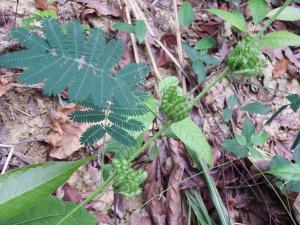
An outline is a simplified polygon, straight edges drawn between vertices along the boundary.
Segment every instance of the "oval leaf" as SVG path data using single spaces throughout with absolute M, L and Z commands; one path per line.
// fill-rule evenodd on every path
M 300 164 L 296 163 L 290 163 L 286 164 L 282 164 L 271 168 L 268 172 L 269 173 L 274 175 L 279 176 L 287 180 L 298 181 L 300 180 Z
M 1 225 L 38 225 L 42 224 L 49 225 L 54 225 L 68 213 L 78 205 L 68 202 L 64 202 L 53 196 L 48 196 L 40 201 L 34 206 L 28 210 L 8 220 L 1 222 Z M 71 225 L 78 224 L 91 225 L 95 225 L 97 221 L 91 214 L 81 207 L 78 211 L 77 211 L 61 225 Z
M 259 42 L 259 43 L 261 47 L 280 48 L 287 46 L 300 46 L 300 36 L 286 31 L 276 31 L 267 34 L 260 39 Z
M 181 6 L 179 10 L 178 18 L 181 25 L 186 26 L 190 25 L 193 21 L 194 17 L 194 13 L 191 4 L 189 2 L 185 1 Z
M 248 3 L 251 14 L 252 15 L 254 24 L 258 24 L 260 21 L 264 19 L 268 12 L 268 8 L 267 4 L 265 0 L 249 0 Z
M 8 219 L 15 216 L 32 206 L 46 196 L 50 194 L 66 181 L 73 173 L 73 172 L 91 158 L 72 162 L 50 162 L 28 166 L 23 167 L 15 170 L 12 170 L 0 177 L 0 220 Z
M 295 21 L 300 20 L 300 8 L 293 7 L 291 6 L 287 6 L 276 18 L 277 20 L 288 21 Z M 281 7 L 274 9 L 267 14 L 267 17 L 271 18 L 272 17 L 276 14 L 278 10 L 280 10 Z
M 183 120 L 178 122 L 171 125 L 171 130 L 174 134 L 176 136 L 186 145 L 187 145 L 190 150 L 199 157 L 200 157 L 205 160 L 207 164 L 212 165 L 212 151 L 210 145 L 209 145 L 205 136 L 201 130 L 190 118 L 187 118 Z
M 242 107 L 241 108 L 242 111 L 246 111 L 250 113 L 265 114 L 266 114 L 272 111 L 272 109 L 271 108 L 264 105 L 258 102 L 252 102 L 254 103 L 250 103 Z
M 137 20 L 135 26 L 135 35 L 139 43 L 142 43 L 144 40 L 146 34 L 147 28 L 145 22 L 142 20 Z
M 208 9 L 208 13 L 209 12 L 215 15 L 216 15 L 222 19 L 226 22 L 230 24 L 240 30 L 244 32 L 246 32 L 246 23 L 244 17 L 239 16 L 229 12 L 219 9 Z

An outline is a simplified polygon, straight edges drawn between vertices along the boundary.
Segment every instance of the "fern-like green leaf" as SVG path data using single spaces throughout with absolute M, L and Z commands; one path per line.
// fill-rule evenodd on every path
M 40 37 L 36 34 L 27 30 L 28 29 L 20 27 L 18 28 L 14 28 L 11 33 L 11 35 L 21 43 L 22 43 L 23 46 L 28 49 L 31 49 L 37 52 L 45 52 L 50 50 L 51 49 L 49 45 L 44 39 Z
M 110 126 L 112 127 L 107 127 L 106 129 L 108 134 L 114 138 L 116 140 L 122 144 L 125 145 L 129 146 L 134 145 L 136 144 L 136 140 L 131 136 L 124 130 L 114 125 Z
M 73 21 L 65 24 L 64 30 L 57 21 L 52 19 L 46 19 L 42 21 L 42 28 L 45 39 L 23 28 L 15 28 L 11 34 L 28 50 L 23 50 L 19 52 L 15 52 L 0 56 L 0 66 L 15 68 L 25 69 L 20 78 L 21 82 L 25 84 L 33 84 L 41 82 L 45 82 L 44 88 L 46 93 L 50 95 L 55 95 L 67 88 L 68 88 L 70 99 L 76 103 L 81 102 L 90 96 L 92 103 L 98 107 L 104 107 L 107 101 L 114 99 L 123 107 L 130 107 L 137 103 L 137 88 L 142 86 L 145 82 L 144 77 L 148 72 L 148 68 L 146 64 L 131 64 L 125 67 L 115 74 L 112 73 L 115 66 L 120 60 L 124 52 L 124 47 L 121 40 L 112 40 L 106 43 L 105 37 L 103 31 L 99 29 L 93 29 L 86 38 L 83 27 L 80 23 Z
M 43 61 L 43 60 L 48 58 L 49 56 L 47 53 L 33 50 L 25 50 L 21 51 L 12 53 L 8 53 L 5 55 L 0 57 L 0 65 L 5 65 L 6 67 L 15 68 L 25 68 L 29 67 L 32 63 L 34 61 Z
M 105 114 L 99 110 L 88 110 L 86 111 L 76 111 L 71 113 L 70 115 L 70 119 L 76 122 L 85 123 L 93 123 L 103 121 L 101 120 L 105 119 Z
M 83 145 L 87 146 L 91 145 L 95 143 L 100 139 L 106 134 L 106 130 L 100 125 L 94 125 L 86 130 L 82 135 L 80 140 Z
M 119 115 L 110 114 L 108 117 L 111 122 L 116 126 L 120 128 L 126 129 L 127 130 L 138 131 L 142 131 L 143 129 L 144 128 L 142 123 L 136 120 L 130 119 L 131 120 L 127 120 L 127 118 Z
M 129 86 L 134 87 L 141 87 L 144 85 L 145 81 L 145 73 L 146 75 L 149 71 L 149 67 L 145 64 L 143 63 L 140 63 L 136 64 L 130 64 L 122 68 L 116 75 L 117 79 L 121 81 L 128 84 Z
M 89 102 L 86 102 L 82 105 L 88 105 L 90 109 L 83 111 L 76 111 L 70 114 L 70 119 L 76 122 L 83 123 L 97 123 L 85 131 L 81 138 L 81 142 L 85 145 L 89 145 L 94 144 L 98 140 L 103 137 L 105 133 L 110 135 L 122 144 L 129 145 L 133 145 L 136 143 L 135 139 L 126 131 L 141 131 L 144 129 L 144 125 L 141 122 L 127 117 L 137 115 L 141 115 L 149 111 L 147 109 L 144 105 L 139 105 L 128 108 L 122 107 L 115 101 L 108 103 L 105 107 L 101 108 L 97 107 L 92 107 Z M 99 128 L 100 125 L 104 131 Z

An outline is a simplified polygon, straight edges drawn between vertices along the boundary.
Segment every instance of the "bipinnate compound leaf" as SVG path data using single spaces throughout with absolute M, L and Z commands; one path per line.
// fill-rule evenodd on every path
M 123 106 L 130 106 L 134 104 L 136 87 L 127 87 L 129 80 L 131 83 L 143 84 L 145 75 L 149 72 L 146 64 L 133 64 L 129 65 L 124 69 L 118 72 L 118 75 L 113 73 L 113 68 L 117 65 L 124 53 L 124 47 L 122 41 L 114 39 L 106 43 L 105 37 L 103 31 L 97 28 L 91 30 L 90 34 L 86 37 L 83 26 L 80 23 L 73 21 L 66 23 L 63 30 L 59 23 L 55 20 L 47 18 L 42 21 L 42 29 L 45 39 L 23 28 L 15 28 L 11 34 L 15 38 L 27 49 L 10 53 L 0 56 L 0 66 L 24 69 L 20 77 L 21 82 L 25 84 L 33 84 L 45 81 L 44 90 L 48 95 L 55 95 L 67 88 L 70 99 L 77 103 L 91 96 L 93 103 L 99 107 L 103 106 L 107 100 L 114 98 Z M 132 67 L 135 71 L 129 71 Z M 122 78 L 117 76 L 122 74 Z
M 111 101 L 106 107 L 98 108 L 90 103 L 87 104 L 90 109 L 80 111 L 76 111 L 70 114 L 70 117 L 73 121 L 81 123 L 92 123 L 94 124 L 83 133 L 80 140 L 83 145 L 87 146 L 92 145 L 102 138 L 107 134 L 109 135 L 122 144 L 127 145 L 132 145 L 136 144 L 136 140 L 128 131 L 142 131 L 144 127 L 143 123 L 133 118 L 136 116 L 142 115 L 148 112 L 148 109 L 142 104 L 138 104 L 134 106 L 126 108 L 119 105 L 117 101 Z
M 47 225 L 56 225 L 58 221 L 64 217 L 68 213 L 78 205 L 70 202 L 63 201 L 53 196 L 47 196 L 39 201 L 37 204 L 18 215 L 17 215 L 10 219 L 3 221 L 1 221 L 1 225 L 42 225 L 40 224 Z M 80 208 L 61 225 L 74 225 L 78 224 L 83 225 L 95 225 L 97 221 L 89 212 L 82 208 Z
M 171 129 L 172 133 L 180 139 L 189 149 L 189 151 L 192 151 L 194 155 L 196 155 L 204 160 L 208 165 L 212 165 L 212 151 L 210 146 L 208 143 L 206 138 L 204 134 L 201 130 L 190 118 L 187 118 L 182 120 L 171 125 Z
M 73 173 L 76 170 L 82 165 L 90 159 L 86 159 L 72 162 L 50 162 L 27 166 L 17 169 L 9 171 L 0 177 L 0 225 L 2 221 L 14 217 L 26 210 L 54 191 L 68 179 Z
M 244 17 L 242 17 L 238 15 L 219 9 L 208 9 L 207 11 L 217 16 L 222 19 L 226 22 L 230 24 L 235 27 L 241 31 L 245 32 L 247 31 L 246 27 L 246 23 Z

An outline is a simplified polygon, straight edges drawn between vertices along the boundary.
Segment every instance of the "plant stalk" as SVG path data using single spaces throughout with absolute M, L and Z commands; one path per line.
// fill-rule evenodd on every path
M 99 187 L 98 187 L 96 191 L 95 191 L 90 195 L 83 201 L 73 209 L 59 221 L 56 225 L 61 225 L 71 216 L 78 210 L 83 207 L 88 203 L 94 198 L 98 195 L 103 192 L 110 183 L 116 176 L 115 172 L 114 174 L 110 175 L 110 177 L 103 181 Z
M 102 193 L 111 182 L 115 179 L 116 175 L 115 173 L 114 173 L 99 186 L 98 189 L 89 196 L 75 208 L 72 210 L 55 225 L 61 225 L 71 216 L 78 210 L 89 202 L 98 195 Z M 221 73 L 200 92 L 193 100 L 191 100 L 189 107 L 186 108 L 185 111 L 190 111 L 195 104 L 207 93 L 208 93 L 213 86 L 222 79 L 226 76 L 229 69 L 227 66 L 222 73 Z M 157 133 L 156 133 L 145 143 L 143 145 L 139 150 L 137 150 L 135 154 L 130 157 L 129 162 L 131 162 L 137 157 L 141 154 L 156 140 L 172 125 L 172 121 L 167 121 Z
M 257 35 L 257 38 L 260 38 L 265 30 L 271 25 L 271 24 L 278 16 L 292 1 L 293 0 L 287 0 L 273 16 L 268 20 L 267 21 L 263 27 L 261 29 Z
M 196 104 L 197 104 L 198 101 L 217 83 L 225 77 L 226 77 L 228 72 L 229 72 L 229 68 L 227 67 L 225 67 L 223 71 L 214 78 L 213 81 L 212 81 L 197 95 L 194 99 L 190 101 L 191 108 L 188 109 L 188 111 L 190 111 L 192 107 Z

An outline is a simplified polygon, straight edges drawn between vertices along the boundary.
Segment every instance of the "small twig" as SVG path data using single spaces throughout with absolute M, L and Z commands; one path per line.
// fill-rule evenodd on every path
M 4 101 L 1 101 L 1 102 L 14 109 L 27 116 L 32 118 L 33 117 L 29 114 L 14 106 Z
M 14 156 L 18 158 L 26 164 L 30 165 L 33 164 L 32 160 L 30 159 L 22 153 L 18 151 L 15 149 L 14 148 L 13 155 Z M 7 152 L 6 149 L 5 151 Z M 1 148 L 1 144 L 0 146 Z M 8 146 L 10 146 L 9 144 Z
M 2 170 L 1 175 L 3 175 L 7 169 L 10 161 L 12 157 L 14 150 L 14 146 L 8 145 L 0 144 L 0 147 L 6 148 L 10 148 L 10 150 L 7 158 Z
M 130 36 L 133 48 L 135 59 L 136 63 L 139 63 L 140 62 L 138 50 L 137 45 L 136 39 L 134 35 L 135 34 L 130 33 Z M 128 24 L 132 24 L 131 18 L 128 6 L 125 5 L 125 10 L 127 22 Z
M 173 0 L 174 8 L 175 23 L 176 27 L 176 32 L 177 44 L 178 48 L 177 48 L 179 60 L 180 64 L 183 65 L 183 52 L 182 48 L 181 39 L 180 27 L 178 15 L 177 2 L 177 0 Z
M 177 48 L 178 58 L 179 56 L 179 61 L 180 65 L 179 70 L 181 70 L 181 69 L 183 65 L 183 52 L 181 40 L 180 26 L 179 22 L 178 13 L 177 4 L 177 0 L 173 0 L 174 9 L 174 13 L 176 30 Z M 180 82 L 181 80 L 183 90 L 185 94 L 187 92 L 187 88 L 185 79 L 182 75 L 181 72 L 182 71 L 178 71 L 178 75 Z
M 134 1 L 128 0 L 124 0 L 124 1 L 127 6 L 130 5 L 134 13 L 136 18 L 140 20 L 143 20 L 147 26 L 147 32 L 152 33 L 153 33 L 152 29 L 151 28 L 149 29 L 150 26 L 149 25 L 145 18 L 145 17 L 138 7 L 139 6 L 134 5 Z M 155 59 L 151 50 L 151 49 L 150 45 L 148 41 L 147 34 L 146 35 L 144 42 L 145 40 L 145 45 L 151 61 L 153 68 L 155 74 L 158 80 L 162 79 L 158 69 Z

